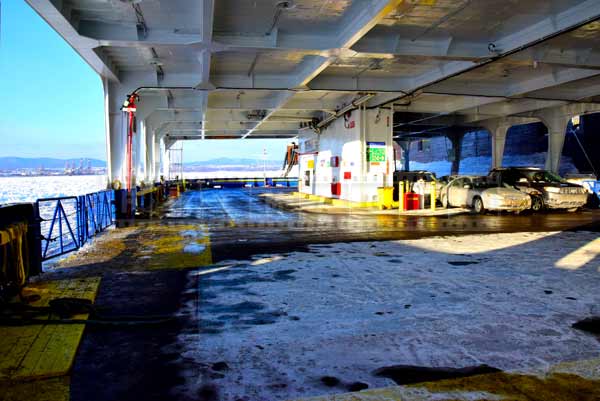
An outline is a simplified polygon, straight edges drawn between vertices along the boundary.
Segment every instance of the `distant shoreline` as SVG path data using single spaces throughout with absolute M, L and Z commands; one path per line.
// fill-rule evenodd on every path
M 44 177 L 64 177 L 91 176 L 105 176 L 106 174 L 107 173 L 103 173 L 99 174 L 0 174 L 0 178 L 23 178 Z

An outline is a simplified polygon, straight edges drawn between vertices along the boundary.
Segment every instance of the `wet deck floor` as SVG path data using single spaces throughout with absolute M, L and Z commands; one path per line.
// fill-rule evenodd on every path
M 600 356 L 595 337 L 571 330 L 570 323 L 593 312 L 600 280 L 597 234 L 600 223 L 600 212 L 547 213 L 528 215 L 463 215 L 447 217 L 414 217 L 293 213 L 273 208 L 260 200 L 257 189 L 190 191 L 165 206 L 163 219 L 140 223 L 130 231 L 118 229 L 63 265 L 71 267 L 48 275 L 87 275 L 104 273 L 97 304 L 115 314 L 178 314 L 176 323 L 149 329 L 88 327 L 71 380 L 72 400 L 140 399 L 227 400 L 275 400 L 348 391 L 352 384 L 389 385 L 394 382 L 371 375 L 374 368 L 397 364 L 460 367 L 484 362 L 508 370 L 534 371 L 559 362 Z M 153 254 L 145 235 L 155 241 L 168 234 L 152 230 L 159 226 L 186 232 L 194 225 L 207 237 L 213 265 L 197 269 L 149 271 L 144 262 L 177 263 Z M 319 379 L 332 375 L 341 381 L 330 388 Z M 112 254 L 108 248 L 118 244 L 119 248 Z
M 210 233 L 214 261 L 232 258 L 244 258 L 256 253 L 287 250 L 291 247 L 315 243 L 404 239 L 412 239 L 443 235 L 458 235 L 470 233 L 500 233 L 534 231 L 559 231 L 575 229 L 596 230 L 600 228 L 600 211 L 584 211 L 576 213 L 560 212 L 533 214 L 525 213 L 520 215 L 493 213 L 482 215 L 465 214 L 434 217 L 379 215 L 367 215 L 355 213 L 337 214 L 290 212 L 275 208 L 266 203 L 258 196 L 265 191 L 253 189 L 231 189 L 227 190 L 209 190 L 188 192 L 167 207 L 163 215 L 168 219 L 187 220 L 197 220 L 206 225 Z

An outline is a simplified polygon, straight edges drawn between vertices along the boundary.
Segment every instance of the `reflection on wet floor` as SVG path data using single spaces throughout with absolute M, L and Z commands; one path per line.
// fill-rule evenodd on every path
M 597 357 L 597 337 L 583 329 L 591 324 L 585 320 L 598 303 L 598 276 L 597 230 L 600 212 L 554 213 L 515 216 L 494 214 L 426 217 L 343 214 L 332 215 L 281 210 L 264 203 L 258 195 L 271 189 L 192 190 L 165 205 L 161 220 L 139 220 L 126 227 L 111 230 L 62 264 L 82 268 L 69 270 L 69 274 L 103 274 L 100 303 L 128 314 L 177 312 L 183 326 L 136 332 L 134 341 L 128 332 L 89 332 L 75 370 L 73 400 L 126 399 L 117 395 L 136 393 L 155 399 L 210 399 L 211 394 L 221 400 L 286 399 L 393 385 L 395 381 L 372 374 L 379 368 L 401 365 L 460 368 L 487 364 L 510 372 L 514 369 L 534 370 L 549 363 L 580 360 Z M 457 236 L 453 235 L 516 231 L 520 234 Z M 595 232 L 554 232 L 568 229 L 587 229 Z M 110 386 L 97 377 L 110 377 Z
M 165 207 L 164 214 L 165 219 L 186 220 L 198 220 L 209 229 L 215 262 L 226 257 L 247 257 L 251 247 L 258 247 L 260 252 L 276 251 L 312 243 L 323 243 L 343 241 L 410 239 L 432 236 L 474 233 L 540 231 L 559 231 L 573 229 L 595 229 L 600 223 L 600 213 L 596 211 L 585 211 L 577 213 L 560 212 L 516 215 L 508 214 L 497 214 L 475 215 L 469 214 L 433 217 L 401 216 L 394 215 L 334 214 L 297 212 L 278 209 L 264 202 L 259 195 L 267 191 L 286 191 L 278 189 L 245 189 L 209 189 L 186 192 Z M 220 249 L 227 247 L 227 255 L 220 255 Z
M 248 189 L 208 189 L 206 190 L 189 191 L 184 193 L 170 204 L 165 214 L 165 218 L 190 219 L 201 219 L 218 226 L 227 225 L 231 226 L 246 223 L 287 223 L 298 221 L 298 215 L 285 212 L 270 206 L 263 202 L 256 196 L 259 192 Z

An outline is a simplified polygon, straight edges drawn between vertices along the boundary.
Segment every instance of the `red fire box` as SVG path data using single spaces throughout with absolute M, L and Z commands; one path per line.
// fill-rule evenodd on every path
M 407 210 L 416 210 L 420 209 L 420 195 L 415 193 L 410 192 L 404 194 L 404 209 Z

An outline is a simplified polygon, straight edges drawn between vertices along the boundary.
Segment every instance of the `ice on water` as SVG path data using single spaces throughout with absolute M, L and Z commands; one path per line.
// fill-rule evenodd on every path
M 95 192 L 106 189 L 107 176 L 101 175 L 85 175 L 83 176 L 49 176 L 27 177 L 0 177 L 0 204 L 23 202 L 32 202 L 40 198 L 64 196 L 72 196 L 85 194 Z

